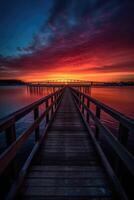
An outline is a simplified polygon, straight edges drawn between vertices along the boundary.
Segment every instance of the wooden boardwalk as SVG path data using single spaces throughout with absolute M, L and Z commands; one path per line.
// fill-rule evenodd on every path
M 0 155 L 0 199 L 5 200 L 12 200 L 16 199 L 29 200 L 116 200 L 134 200 L 133 192 L 134 178 L 134 158 L 128 149 L 128 145 L 133 135 L 134 125 L 134 120 L 128 117 L 80 91 L 79 86 L 73 87 L 64 85 L 64 87 L 58 89 L 47 96 L 15 112 L 3 119 L 0 123 L 0 132 L 5 138 L 6 147 Z M 102 117 L 104 113 L 116 120 L 119 124 L 116 137 L 103 121 Z M 16 124 L 29 115 L 32 117 L 32 121 L 26 129 L 18 136 Z M 31 136 L 34 144 L 27 153 L 27 157 L 23 162 L 22 166 L 19 165 L 20 157 L 22 150 L 29 141 Z M 91 107 L 94 106 L 94 113 Z
M 65 199 L 70 200 L 108 200 L 113 199 L 113 193 L 110 186 L 107 175 L 104 170 L 101 163 L 87 129 L 83 122 L 74 102 L 73 97 L 69 88 L 67 88 L 64 93 L 62 100 L 53 120 L 48 130 L 44 141 L 33 160 L 24 182 L 18 195 L 18 199 L 30 199 L 63 200 Z

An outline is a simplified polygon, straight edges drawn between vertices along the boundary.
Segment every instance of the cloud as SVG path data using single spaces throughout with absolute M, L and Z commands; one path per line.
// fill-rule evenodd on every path
M 99 66 L 91 67 L 78 70 L 81 71 L 90 72 L 103 73 L 111 73 L 115 72 L 113 73 L 120 72 L 129 72 L 127 73 L 132 72 L 134 73 L 134 60 L 132 61 L 125 62 L 121 63 L 123 62 L 117 63 L 115 63 L 111 65 Z
M 20 76 L 23 74 L 23 76 L 31 74 L 43 73 L 45 75 L 51 74 L 57 71 L 77 73 L 98 73 L 121 72 L 133 72 L 134 62 L 133 54 L 134 56 L 134 29 L 132 25 L 133 18 L 133 4 L 126 1 L 98 1 L 80 0 L 79 3 L 75 0 L 68 0 L 62 1 L 58 0 L 54 2 L 47 20 L 43 23 L 39 31 L 34 35 L 31 43 L 27 47 L 23 48 L 18 47 L 18 50 L 21 54 L 15 57 L 0 57 L 0 66 L 4 66 L 8 68 L 11 75 L 13 71 Z M 0 73 L 2 70 L 0 67 Z

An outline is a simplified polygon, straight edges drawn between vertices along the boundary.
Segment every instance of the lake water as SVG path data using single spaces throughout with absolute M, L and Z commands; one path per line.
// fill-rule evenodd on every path
M 1 86 L 0 89 L 0 119 L 25 106 L 26 106 L 51 93 L 54 92 L 53 88 L 42 88 L 39 90 L 35 89 L 37 88 L 30 89 L 25 86 Z
M 123 87 L 96 87 L 91 89 L 91 96 L 99 100 L 107 105 L 111 107 L 128 116 L 129 117 L 134 118 L 134 86 L 130 86 L 126 87 L 125 86 Z
M 39 92 L 35 89 L 31 90 L 24 86 L 3 86 L 1 87 L 0 88 L 0 118 L 2 118 L 23 107 L 53 92 L 53 88 L 48 89 L 48 88 L 43 89 L 43 87 Z M 101 101 L 111 107 L 121 112 L 129 117 L 134 118 L 134 86 L 130 86 L 128 87 L 95 87 L 91 89 L 92 90 L 88 92 L 88 94 L 97 99 Z

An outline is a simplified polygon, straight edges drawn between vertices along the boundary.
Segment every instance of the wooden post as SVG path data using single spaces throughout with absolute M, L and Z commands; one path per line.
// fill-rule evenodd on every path
M 58 103 L 58 92 L 56 95 L 56 107 Z
M 96 116 L 99 120 L 100 119 L 100 115 L 101 111 L 99 107 L 97 105 L 96 107 Z M 96 139 L 99 139 L 99 129 L 97 125 L 95 127 L 95 135 Z
M 121 123 L 119 125 L 118 138 L 119 142 L 126 147 L 127 145 L 128 139 L 129 129 L 126 127 Z M 123 168 L 121 160 L 117 157 L 115 157 L 115 167 L 114 165 L 116 173 L 121 182 L 123 182 L 123 178 L 124 168 Z
M 8 148 L 16 139 L 16 133 L 15 124 L 13 124 L 8 128 L 7 128 L 5 132 L 6 138 L 6 142 Z M 14 178 L 13 179 L 16 178 L 17 169 L 17 165 L 16 158 L 14 158 L 10 164 L 9 166 L 10 166 L 8 171 L 9 175 L 8 179 L 9 178 L 12 178 L 10 179 Z
M 54 111 L 56 108 L 56 95 L 54 95 L 54 102 L 55 100 L 54 107 Z
M 52 105 L 51 111 L 51 115 L 52 115 L 54 110 Z M 51 104 L 53 104 L 53 95 L 51 98 Z
M 55 104 L 54 105 L 55 110 L 56 108 L 56 95 L 55 93 L 54 98 Z
M 120 122 L 119 129 L 118 135 L 119 133 L 118 138 L 121 144 L 124 144 L 122 145 L 127 146 L 128 138 L 129 129 L 126 127 L 121 123 Z
M 6 130 L 6 134 L 5 132 L 6 137 L 6 141 L 7 147 L 11 145 L 16 139 L 16 133 L 15 124 L 13 124 L 8 128 Z
M 36 121 L 39 117 L 39 107 L 36 107 L 34 110 L 34 120 Z M 39 124 L 35 130 L 35 141 L 38 141 L 39 139 L 40 130 L 39 129 Z
M 89 112 L 87 111 L 86 119 L 89 124 Z M 87 107 L 90 108 L 90 101 L 91 100 L 87 99 Z
M 80 103 L 81 99 L 81 94 L 79 92 L 79 108 L 81 108 L 81 101 Z
M 46 115 L 46 125 L 49 121 L 49 111 Z M 48 107 L 48 98 L 46 101 L 46 110 Z
M 84 106 L 83 104 L 82 107 L 82 112 L 84 115 Z M 82 103 L 84 104 L 84 94 L 82 97 Z

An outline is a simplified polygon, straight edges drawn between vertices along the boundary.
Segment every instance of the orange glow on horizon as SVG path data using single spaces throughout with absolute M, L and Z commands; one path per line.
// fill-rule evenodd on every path
M 44 73 L 45 74 L 44 76 L 42 75 L 43 73 L 38 73 L 39 74 L 35 76 L 35 74 L 34 73 L 30 75 L 27 75 L 20 77 L 17 78 L 20 79 L 26 82 L 33 81 L 43 81 L 52 80 L 57 81 L 66 82 L 70 80 L 83 80 L 99 82 L 108 82 L 121 81 L 125 79 L 127 81 L 133 81 L 134 73 L 123 72 L 119 72 L 103 73 L 88 73 L 84 74 L 78 73 L 77 74 L 73 73 L 60 73 L 56 72 L 58 73 Z

